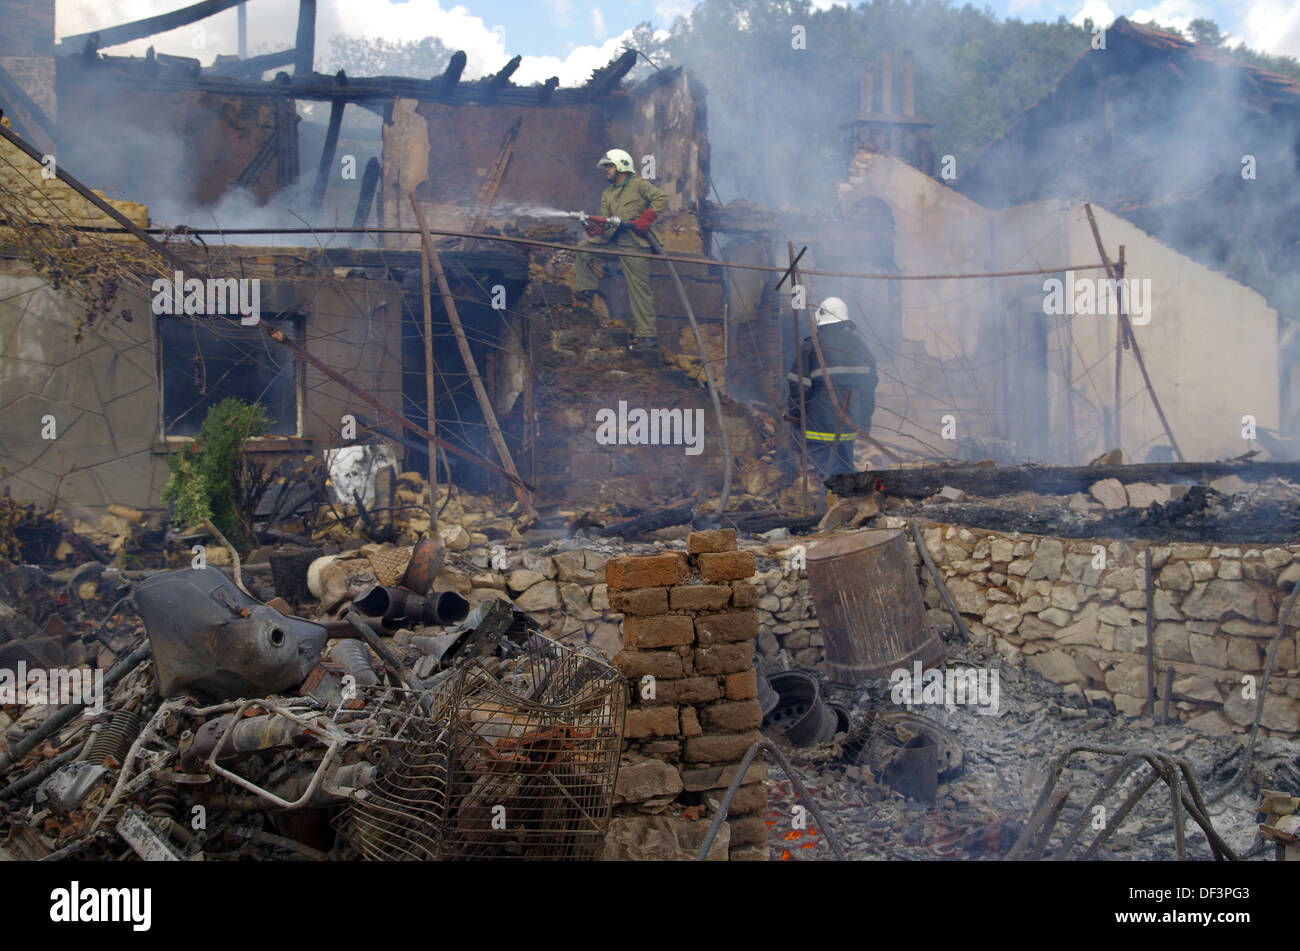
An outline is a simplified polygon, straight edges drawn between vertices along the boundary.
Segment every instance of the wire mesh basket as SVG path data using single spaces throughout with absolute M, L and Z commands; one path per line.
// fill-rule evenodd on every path
M 611 812 L 625 719 L 626 691 L 621 673 L 602 658 L 533 635 L 521 655 L 492 672 L 480 661 L 465 662 L 439 691 L 428 711 L 415 705 L 412 697 L 388 707 L 389 737 L 373 783 L 354 795 L 339 829 L 364 858 L 388 860 L 440 860 L 510 858 L 583 861 L 597 857 Z

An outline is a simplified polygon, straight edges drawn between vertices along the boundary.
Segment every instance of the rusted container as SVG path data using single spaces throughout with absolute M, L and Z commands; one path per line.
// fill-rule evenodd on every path
M 944 661 L 944 650 L 940 641 L 930 633 L 917 576 L 910 558 L 904 533 L 899 530 L 863 530 L 813 545 L 806 554 L 807 573 L 825 648 L 828 675 L 833 682 L 854 686 L 868 679 L 888 677 L 899 666 L 911 670 L 915 660 L 926 670 Z

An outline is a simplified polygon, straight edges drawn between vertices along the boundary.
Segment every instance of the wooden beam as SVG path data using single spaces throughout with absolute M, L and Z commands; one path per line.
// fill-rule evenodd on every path
M 497 418 L 478 371 L 458 314 L 455 301 L 414 191 L 409 191 L 408 197 L 421 231 L 422 244 L 434 272 L 443 301 L 446 314 L 450 323 L 468 375 L 488 428 L 489 435 L 503 468 L 509 473 L 512 487 L 525 514 L 535 520 L 536 514 L 527 490 L 518 474 L 498 424 Z
M 515 55 L 498 73 L 491 77 L 489 87 L 493 89 L 499 89 L 503 88 L 509 84 L 510 78 L 519 67 L 522 61 L 522 55 Z
M 638 54 L 635 50 L 629 50 L 602 69 L 595 72 L 584 88 L 593 96 L 601 96 L 613 91 L 618 85 L 626 74 L 636 65 Z
M 463 51 L 456 51 L 452 56 L 443 74 L 436 78 L 440 92 L 445 94 L 451 91 L 459 82 L 467 63 L 467 54 Z
M 205 0 L 178 10 L 99 30 L 62 37 L 59 44 L 61 48 L 82 47 L 93 35 L 98 37 L 95 48 L 104 48 L 122 44 L 174 29 L 192 23 L 241 4 L 244 0 Z
M 831 489 L 841 495 L 869 495 L 879 482 L 886 495 L 908 498 L 927 498 L 950 486 L 981 498 L 1028 492 L 1047 495 L 1064 495 L 1087 491 L 1090 486 L 1103 479 L 1114 478 L 1122 483 L 1205 484 L 1230 474 L 1251 482 L 1276 477 L 1295 481 L 1300 480 L 1300 462 L 1214 463 L 1183 462 L 1108 466 L 1057 467 L 1031 465 L 1000 468 L 977 466 L 930 466 L 913 468 L 881 469 L 835 476 L 830 483 Z
M 296 56 L 294 60 L 294 75 L 301 77 L 310 75 L 314 70 L 314 59 L 316 16 L 316 0 L 299 0 L 299 13 L 295 44 Z
M 321 208 L 333 165 L 339 137 L 343 115 L 346 105 L 346 100 L 335 100 L 331 105 L 330 115 L 317 176 L 313 188 L 310 205 L 313 212 Z
M 380 175 L 380 163 L 378 158 L 373 156 L 368 160 L 363 174 L 359 196 L 354 216 L 352 227 L 357 228 L 365 227 L 369 219 L 375 193 Z
M 294 64 L 297 53 L 294 48 L 228 62 L 217 63 L 203 70 L 203 75 L 237 77 L 259 79 L 265 71 Z

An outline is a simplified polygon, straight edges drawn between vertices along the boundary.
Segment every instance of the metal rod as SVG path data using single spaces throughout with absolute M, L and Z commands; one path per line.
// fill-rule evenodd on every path
M 436 417 L 434 375 L 434 361 L 432 335 L 432 314 L 430 269 L 428 251 L 421 245 L 421 262 L 426 398 L 426 426 L 430 434 L 436 431 Z M 436 446 L 431 438 L 426 444 L 429 467 L 428 485 L 429 499 L 430 533 L 437 533 L 436 497 L 437 493 Z
M 178 270 L 184 271 L 187 267 L 175 254 L 136 225 L 106 200 L 102 198 L 56 163 L 54 168 L 56 176 L 81 196 L 161 256 Z M 0 125 L 0 137 L 12 144 L 39 164 L 43 164 L 43 155 L 14 133 Z
M 1161 715 L 1159 722 L 1162 724 L 1166 724 L 1170 722 L 1170 705 L 1173 681 L 1175 673 L 1175 669 L 1171 666 L 1166 668 Z
M 0 776 L 5 775 L 13 765 L 27 755 L 35 746 L 68 723 L 87 706 L 83 703 L 64 706 L 0 757 Z M 150 657 L 151 649 L 147 641 L 116 664 L 104 677 L 103 685 L 105 689 L 111 686 L 131 672 L 140 663 Z
M 1136 362 L 1163 428 L 1179 461 L 1186 461 L 1172 431 L 1150 379 L 1142 354 L 1131 328 L 1125 307 L 1121 307 L 1119 318 L 1122 333 L 1121 342 L 1126 341 L 1131 344 Z M 1084 205 L 1097 249 L 1102 259 L 1102 265 L 1106 271 L 1108 278 L 1115 279 L 1115 273 L 1102 244 L 1090 202 Z M 1118 446 L 1118 402 L 1117 404 L 1116 432 Z M 1117 388 L 1119 368 L 1119 353 L 1117 349 Z
M 971 636 L 958 611 L 927 548 L 916 522 L 912 520 L 908 525 L 919 552 L 937 587 L 943 601 L 959 630 L 967 642 L 971 641 Z
M 1155 714 L 1155 681 L 1153 592 L 1154 588 L 1152 558 L 1152 549 L 1148 546 L 1144 563 L 1146 617 L 1145 621 L 1146 641 L 1146 676 L 1147 696 L 1146 713 L 1154 718 Z
M 806 276 L 831 277 L 888 281 L 956 280 L 1032 276 L 1070 271 L 1103 270 L 1103 264 L 1088 264 L 989 272 L 913 274 L 846 272 L 811 269 L 801 271 Z M 125 229 L 129 231 L 163 235 L 182 234 L 199 236 L 252 235 L 387 234 L 419 236 L 419 228 L 322 226 L 289 228 L 221 228 L 217 229 L 181 228 Z M 496 234 L 429 228 L 428 232 L 435 236 L 468 238 L 568 251 L 576 251 L 572 244 Z M 788 266 L 754 264 L 717 260 L 704 255 L 692 256 L 676 254 L 662 256 L 677 263 L 714 266 L 780 274 L 787 270 Z M 657 255 L 605 246 L 583 248 L 584 253 L 622 257 L 657 259 Z M 92 233 L 118 233 L 121 229 L 93 226 L 67 226 L 71 230 Z
M 442 296 L 445 311 L 452 328 L 467 373 L 488 427 L 490 438 L 503 467 L 511 475 L 511 486 L 525 513 L 535 520 L 536 514 L 528 493 L 524 488 L 500 429 L 496 416 L 481 379 L 457 311 L 456 305 L 431 236 L 427 230 L 423 214 L 413 190 L 407 194 L 421 229 L 421 240 Z
M 802 781 L 782 752 L 768 739 L 760 739 L 751 746 L 743 758 L 696 855 L 696 861 L 704 861 L 722 823 L 726 818 L 729 806 L 748 771 L 750 765 L 760 750 L 770 753 L 790 779 L 801 799 L 805 800 L 838 860 L 847 861 L 847 857 L 816 802 L 805 787 Z

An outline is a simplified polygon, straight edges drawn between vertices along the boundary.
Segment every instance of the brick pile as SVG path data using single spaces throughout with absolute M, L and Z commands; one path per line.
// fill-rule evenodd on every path
M 623 614 L 623 648 L 614 661 L 628 679 L 630 703 L 627 716 L 626 751 L 605 857 L 619 859 L 690 858 L 699 846 L 713 813 L 709 801 L 719 801 L 748 748 L 760 738 L 761 715 L 754 666 L 758 591 L 749 581 L 755 571 L 754 553 L 737 551 L 734 529 L 695 532 L 687 538 L 687 551 L 610 559 L 604 567 L 611 608 Z M 730 807 L 728 819 L 709 857 L 719 859 L 765 859 L 766 828 L 762 815 L 766 805 L 765 768 L 753 764 Z

